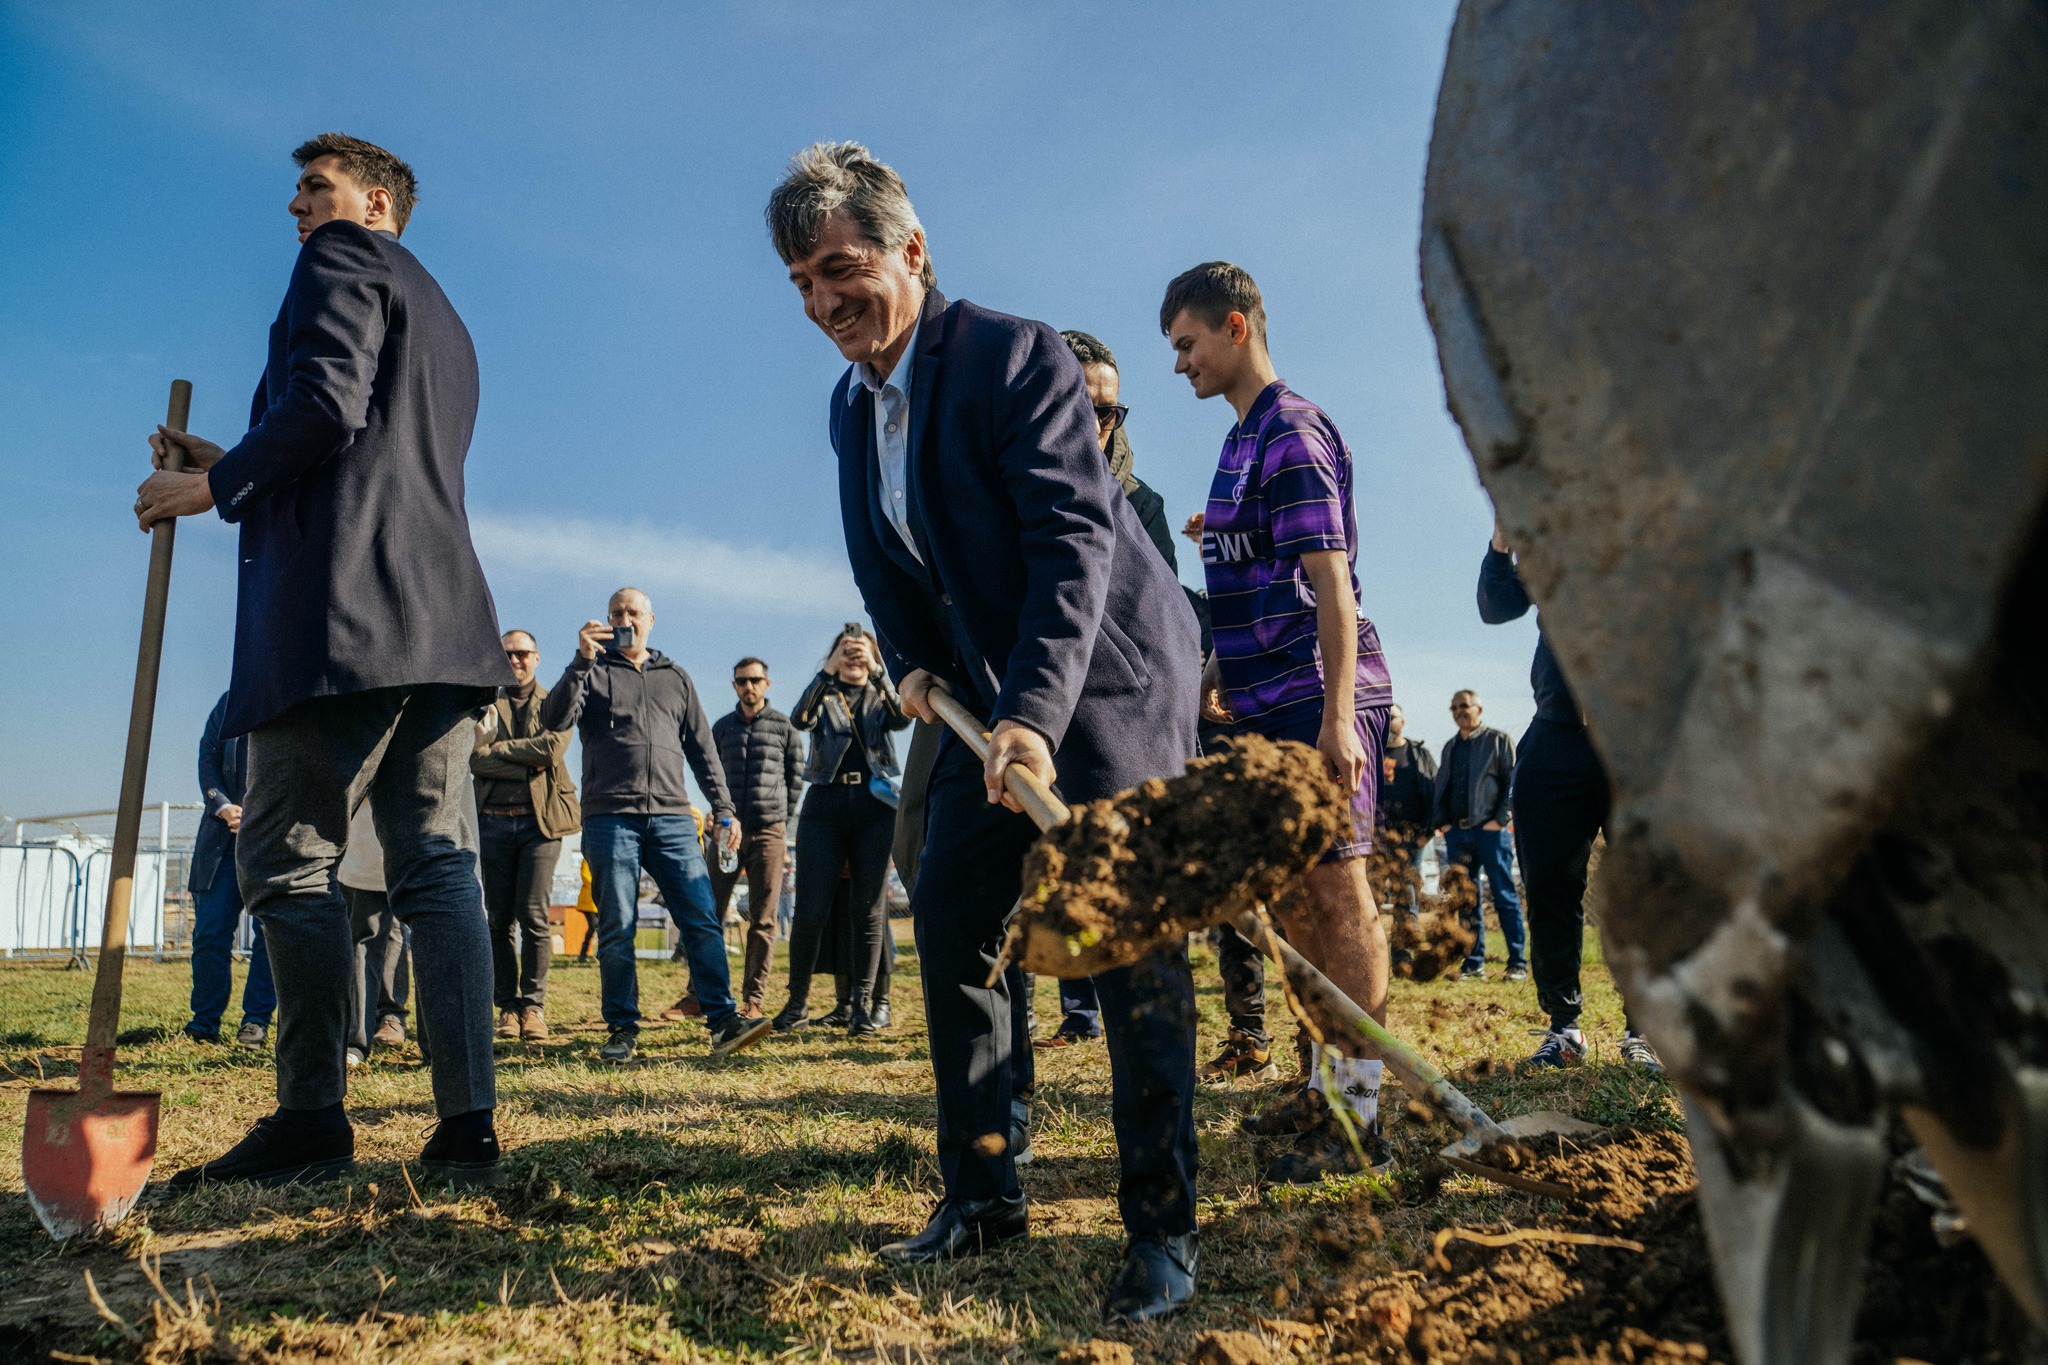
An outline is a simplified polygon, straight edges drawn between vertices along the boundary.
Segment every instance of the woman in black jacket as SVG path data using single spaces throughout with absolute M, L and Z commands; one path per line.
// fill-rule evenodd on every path
M 878 644 L 869 633 L 854 628 L 838 635 L 821 672 L 801 696 L 790 718 L 798 729 L 813 732 L 796 851 L 796 899 L 790 938 L 789 1000 L 772 1022 L 779 1032 L 808 1024 L 808 994 L 842 869 L 850 869 L 850 907 L 839 955 L 853 981 L 848 1029 L 857 1036 L 876 1032 L 869 1012 L 886 933 L 883 890 L 895 828 L 895 809 L 872 790 L 878 775 L 890 786 L 899 774 L 890 734 L 910 724 L 880 664 Z

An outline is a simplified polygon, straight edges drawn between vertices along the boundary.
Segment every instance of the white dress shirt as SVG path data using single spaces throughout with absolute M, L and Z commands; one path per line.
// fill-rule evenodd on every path
M 882 506 L 890 522 L 919 564 L 923 562 L 908 523 L 907 476 L 909 405 L 912 365 L 921 319 L 914 327 L 909 341 L 888 379 L 878 384 L 869 365 L 862 363 L 853 367 L 860 382 L 874 397 L 873 407 Z M 849 384 L 849 403 L 859 392 Z

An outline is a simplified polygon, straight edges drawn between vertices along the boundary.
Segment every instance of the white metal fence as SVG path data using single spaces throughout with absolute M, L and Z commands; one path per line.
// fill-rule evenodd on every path
M 111 833 L 114 811 L 93 811 L 16 821 L 11 842 L 0 844 L 0 957 L 82 959 L 99 946 L 112 864 Z M 143 846 L 137 854 L 127 946 L 159 956 L 189 951 L 191 907 L 186 887 L 197 804 L 161 802 L 145 810 Z

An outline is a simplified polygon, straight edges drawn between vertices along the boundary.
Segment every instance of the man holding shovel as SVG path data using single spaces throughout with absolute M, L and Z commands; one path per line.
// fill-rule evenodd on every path
M 926 839 L 912 897 L 938 1100 L 937 1150 L 946 1193 L 924 1231 L 880 1249 L 898 1265 L 945 1260 L 1027 1234 L 1027 1212 L 1009 1137 L 1013 1001 L 1001 979 L 988 983 L 1036 828 L 1004 786 L 1013 763 L 1077 801 L 1107 796 L 1151 777 L 1179 775 L 1195 748 L 1197 625 L 1186 599 L 1108 471 L 1080 364 L 1053 328 L 941 297 L 921 227 L 899 176 L 855 143 L 819 143 L 798 154 L 767 205 L 769 231 L 811 318 L 851 363 L 828 404 L 849 559 L 907 713 L 935 723 L 934 689 L 951 692 L 993 722 L 986 764 L 948 732 L 929 778 Z M 1109 1052 L 1121 1173 L 1119 1206 L 1131 1242 L 1105 1308 L 1111 1321 L 1143 1321 L 1176 1310 L 1194 1295 L 1194 995 L 1185 951 L 1170 951 L 1095 978 Z
M 221 1180 L 278 1185 L 352 1171 L 353 1133 L 342 1106 L 352 937 L 336 874 L 352 812 L 367 800 L 381 841 L 391 909 L 410 926 L 421 975 L 436 986 L 419 1004 L 433 1047 L 433 1087 L 440 1123 L 419 1157 L 425 1172 L 462 1185 L 502 1180 L 493 1120 L 492 961 L 480 890 L 468 766 L 478 710 L 513 679 L 500 646 L 495 608 L 470 540 L 463 500 L 463 469 L 476 412 L 479 380 L 469 333 L 434 279 L 399 241 L 417 196 L 413 172 L 388 150 L 333 132 L 294 151 L 302 172 L 290 207 L 302 243 L 252 408 L 252 427 L 233 450 L 162 428 L 150 438 L 159 469 L 138 490 L 139 524 L 214 510 L 242 528 L 234 665 L 224 730 L 249 736 L 248 777 L 237 855 L 242 888 L 267 937 L 279 1003 L 276 1055 L 279 1106 L 228 1153 L 172 1177 L 173 1191 Z M 163 468 L 171 444 L 184 450 L 189 473 Z

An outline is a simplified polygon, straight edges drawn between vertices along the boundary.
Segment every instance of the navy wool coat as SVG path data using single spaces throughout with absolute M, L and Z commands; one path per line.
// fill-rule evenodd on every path
M 1107 796 L 1151 777 L 1178 775 L 1195 752 L 1200 660 L 1198 627 L 1185 596 L 1108 469 L 1079 363 L 1054 328 L 945 298 L 933 289 L 925 301 L 911 373 L 908 457 L 909 517 L 924 563 L 913 557 L 881 509 L 872 397 L 850 369 L 832 394 L 830 428 L 839 463 L 843 525 L 852 569 L 894 679 L 920 667 L 938 675 L 991 722 L 1014 718 L 1043 733 L 1054 747 L 1059 789 L 1071 801 Z
M 236 634 L 225 733 L 244 734 L 307 698 L 426 683 L 509 686 L 513 680 L 501 648 L 494 604 L 471 542 L 464 504 L 464 466 L 478 406 L 478 370 L 470 334 L 434 279 L 394 236 L 337 219 L 316 229 L 303 245 L 270 339 L 267 367 L 254 399 L 250 431 L 208 474 L 219 515 L 241 526 Z
M 241 804 L 246 788 L 246 738 L 224 734 L 224 719 L 229 699 L 225 692 L 214 705 L 206 721 L 198 751 L 198 773 L 204 806 L 191 861 L 188 890 L 196 893 L 210 890 L 224 867 L 228 876 L 236 876 L 234 858 L 235 836 L 219 813 L 226 807 Z

